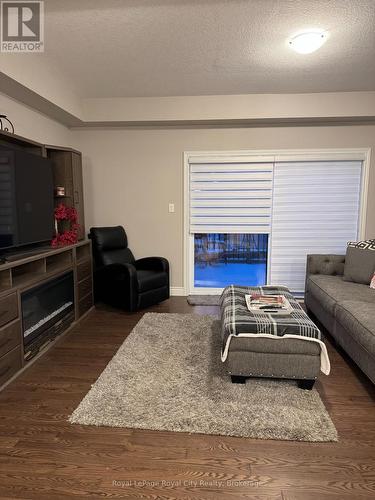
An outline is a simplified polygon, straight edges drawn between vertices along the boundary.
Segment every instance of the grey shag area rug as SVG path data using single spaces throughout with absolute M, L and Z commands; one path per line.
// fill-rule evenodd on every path
M 187 298 L 187 302 L 191 305 L 201 305 L 214 306 L 218 306 L 219 304 L 220 299 L 220 295 L 189 295 Z
M 307 441 L 337 441 L 337 432 L 316 390 L 306 391 L 299 389 L 294 381 L 284 381 L 248 379 L 245 385 L 232 384 L 220 359 L 220 322 L 213 317 L 187 314 L 146 313 L 133 330 L 69 419 L 71 423 L 88 425 L 105 426 L 223 435 L 269 439 Z

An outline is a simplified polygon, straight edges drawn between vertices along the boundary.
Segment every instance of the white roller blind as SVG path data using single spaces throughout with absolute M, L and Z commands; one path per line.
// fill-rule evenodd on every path
M 190 165 L 190 233 L 269 233 L 271 225 L 272 188 L 273 178 L 273 163 L 235 163 L 229 162 L 225 163 L 196 163 Z
M 274 184 L 272 220 L 270 284 L 286 284 L 293 292 L 303 294 L 305 281 L 306 257 L 310 253 L 335 254 L 344 254 L 348 240 L 357 240 L 360 209 L 361 175 L 362 161 L 333 161 L 315 162 L 285 162 L 275 164 L 274 173 Z

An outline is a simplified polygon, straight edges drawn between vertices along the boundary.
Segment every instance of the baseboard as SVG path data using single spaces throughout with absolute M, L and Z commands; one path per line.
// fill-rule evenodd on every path
M 171 286 L 170 291 L 171 296 L 186 296 L 186 291 L 184 287 L 172 287 Z

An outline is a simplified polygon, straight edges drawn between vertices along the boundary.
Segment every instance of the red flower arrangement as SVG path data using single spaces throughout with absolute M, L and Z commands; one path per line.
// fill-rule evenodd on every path
M 77 221 L 78 217 L 77 210 L 73 207 L 68 207 L 62 203 L 61 203 L 55 208 L 54 213 L 56 224 L 56 234 L 51 243 L 51 247 L 56 248 L 61 246 L 65 246 L 77 243 L 78 239 L 78 231 L 80 227 Z M 60 233 L 58 230 L 58 222 L 62 221 L 68 221 L 70 224 L 70 228 Z

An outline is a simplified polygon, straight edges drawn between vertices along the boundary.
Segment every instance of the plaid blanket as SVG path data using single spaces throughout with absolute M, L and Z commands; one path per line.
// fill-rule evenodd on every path
M 244 287 L 231 285 L 223 290 L 220 301 L 221 309 L 222 341 L 222 361 L 225 361 L 229 350 L 230 343 L 232 336 L 242 336 L 249 337 L 253 336 L 262 337 L 298 338 L 319 343 L 321 347 L 321 370 L 328 375 L 330 368 L 329 360 L 325 344 L 322 341 L 322 335 L 317 326 L 313 323 L 293 296 L 287 287 L 279 286 L 249 287 Z M 293 310 L 289 315 L 280 316 L 270 313 L 253 313 L 249 311 L 246 304 L 245 294 L 260 293 L 266 295 L 282 295 L 287 298 Z

